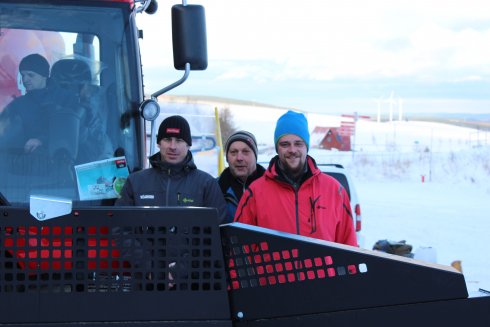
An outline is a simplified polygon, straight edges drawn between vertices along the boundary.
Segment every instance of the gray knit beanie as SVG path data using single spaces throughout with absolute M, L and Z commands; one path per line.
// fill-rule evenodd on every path
M 234 133 L 230 136 L 226 142 L 225 147 L 225 154 L 227 154 L 229 149 L 229 148 L 233 142 L 237 141 L 241 141 L 245 143 L 251 148 L 254 153 L 256 159 L 257 161 L 257 151 L 258 153 L 257 144 L 255 137 L 252 133 L 245 131 L 241 130 Z

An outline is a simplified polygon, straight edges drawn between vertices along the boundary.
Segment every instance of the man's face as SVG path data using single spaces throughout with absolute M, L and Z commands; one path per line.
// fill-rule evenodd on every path
M 227 153 L 226 158 L 229 165 L 230 171 L 233 176 L 242 180 L 243 181 L 256 170 L 256 159 L 253 151 L 245 142 L 239 141 L 234 141 L 230 146 Z
M 20 72 L 22 77 L 22 82 L 26 90 L 26 92 L 28 92 L 32 90 L 42 89 L 46 87 L 46 80 L 47 78 L 35 72 L 28 70 L 24 70 Z
M 280 138 L 277 145 L 277 150 L 279 157 L 280 163 L 281 161 L 283 167 L 293 176 L 299 176 L 303 171 L 304 166 L 306 161 L 307 151 L 307 147 L 305 143 L 299 136 L 292 134 L 287 134 Z
M 160 149 L 160 153 L 163 161 L 173 164 L 177 164 L 182 162 L 185 158 L 190 147 L 183 139 L 172 137 L 168 138 L 162 138 L 159 144 Z

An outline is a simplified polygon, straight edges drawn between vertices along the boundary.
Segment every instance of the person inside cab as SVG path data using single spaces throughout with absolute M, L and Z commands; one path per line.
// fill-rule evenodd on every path
M 44 57 L 36 53 L 27 56 L 20 61 L 19 68 L 26 94 L 16 98 L 5 108 L 0 117 L 0 147 L 5 159 L 4 167 L 8 172 L 13 184 L 19 176 L 26 179 L 23 183 L 27 188 L 40 187 L 49 183 L 63 185 L 72 185 L 74 181 L 73 167 L 77 153 L 80 127 L 81 106 L 77 98 L 61 87 L 53 83 L 50 73 L 50 65 Z
M 104 113 L 107 111 L 104 105 L 103 95 L 98 86 L 92 83 L 92 72 L 90 66 L 86 61 L 79 59 L 61 59 L 53 64 L 51 71 L 51 80 L 53 87 L 57 87 L 67 94 L 76 101 L 78 108 L 76 113 L 79 117 L 79 127 L 76 141 L 77 145 L 77 149 L 74 161 L 76 165 L 109 158 L 113 156 L 112 144 L 107 134 L 106 129 L 107 123 L 103 118 Z
M 16 98 L 8 105 L 2 113 L 1 122 L 2 127 L 0 131 L 0 137 L 3 136 L 5 143 L 9 143 L 9 147 L 17 152 L 32 153 L 41 148 L 46 142 L 47 135 L 46 130 L 47 119 L 46 108 L 42 105 L 46 101 L 47 93 L 47 87 L 50 69 L 48 61 L 38 53 L 28 55 L 22 59 L 19 65 L 19 71 L 26 94 Z

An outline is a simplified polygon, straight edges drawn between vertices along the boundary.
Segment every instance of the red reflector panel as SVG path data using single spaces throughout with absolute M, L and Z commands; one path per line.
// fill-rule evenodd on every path
M 361 231 L 362 227 L 361 211 L 359 203 L 358 205 L 357 203 L 355 207 L 356 223 L 356 227 L 355 225 L 356 232 Z

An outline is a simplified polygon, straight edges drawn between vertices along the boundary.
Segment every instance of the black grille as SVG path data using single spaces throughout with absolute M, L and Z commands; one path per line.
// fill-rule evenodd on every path
M 66 312 L 71 312 L 70 319 L 76 317 L 75 321 L 97 320 L 99 316 L 106 321 L 112 311 L 114 316 L 109 321 L 120 321 L 126 319 L 167 319 L 201 317 L 208 315 L 225 317 L 229 315 L 227 308 L 226 283 L 216 210 L 203 208 L 117 209 L 113 210 L 101 209 L 76 210 L 70 215 L 42 222 L 37 221 L 25 210 L 5 208 L 0 222 L 0 241 L 2 245 L 0 255 L 0 306 L 4 309 L 10 307 L 18 315 L 12 313 L 8 321 L 22 322 L 41 321 L 61 321 L 58 314 L 61 309 L 47 304 L 60 303 Z M 36 305 L 38 299 L 42 300 L 42 310 L 29 313 L 22 313 L 29 301 Z M 88 309 L 81 310 L 79 305 L 68 306 L 77 300 L 87 301 Z M 172 303 L 172 310 L 161 310 L 166 302 Z M 219 308 L 209 309 L 214 302 L 225 304 Z M 135 301 L 142 301 L 138 305 L 130 304 Z M 16 303 L 16 299 L 22 299 L 22 303 Z

